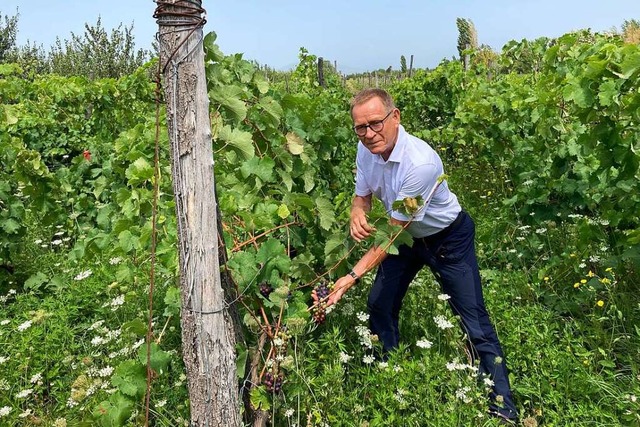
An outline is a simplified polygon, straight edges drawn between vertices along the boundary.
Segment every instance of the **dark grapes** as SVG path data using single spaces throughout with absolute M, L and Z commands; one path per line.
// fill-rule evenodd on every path
M 265 297 L 267 299 L 269 299 L 269 295 L 274 291 L 273 287 L 269 284 L 265 282 L 266 283 L 261 283 L 259 288 L 261 295 Z
M 265 386 L 267 391 L 271 393 L 278 393 L 281 391 L 283 380 L 284 379 L 282 373 L 275 376 L 270 372 L 266 372 L 262 382 Z
M 316 295 L 319 300 L 322 300 L 328 296 L 330 291 L 328 286 L 326 282 L 323 281 L 316 285 L 315 289 Z

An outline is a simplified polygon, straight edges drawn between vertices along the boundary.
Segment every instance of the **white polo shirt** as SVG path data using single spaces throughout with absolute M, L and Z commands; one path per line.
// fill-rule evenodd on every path
M 365 197 L 372 194 L 380 200 L 393 218 L 403 221 L 413 220 L 406 230 L 414 237 L 423 237 L 431 235 L 445 228 L 454 221 L 461 209 L 456 196 L 449 190 L 446 180 L 438 185 L 430 201 L 427 200 L 433 189 L 437 184 L 437 180 L 444 172 L 442 162 L 436 151 L 425 142 L 407 133 L 400 124 L 397 141 L 387 162 L 380 155 L 372 154 L 360 141 L 358 145 L 356 163 L 356 195 Z M 393 203 L 406 197 L 416 197 L 420 194 L 428 205 L 418 211 L 413 218 L 392 210 Z

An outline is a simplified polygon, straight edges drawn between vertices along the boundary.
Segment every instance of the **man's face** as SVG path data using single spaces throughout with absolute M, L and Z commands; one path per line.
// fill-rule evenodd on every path
M 352 116 L 355 127 L 370 125 L 378 125 L 382 124 L 382 130 L 374 131 L 371 126 L 364 128 L 361 128 L 367 132 L 362 136 L 358 135 L 359 139 L 372 154 L 380 154 L 386 161 L 393 150 L 397 139 L 400 116 L 399 110 L 395 109 L 390 112 L 385 107 L 380 98 L 375 97 L 363 103 L 355 106 L 352 108 Z

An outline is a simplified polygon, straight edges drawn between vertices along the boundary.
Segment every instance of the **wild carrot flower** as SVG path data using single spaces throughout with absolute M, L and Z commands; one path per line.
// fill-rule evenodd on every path
M 432 342 L 425 339 L 424 339 L 416 341 L 418 342 L 415 344 L 420 348 L 426 349 L 431 348 L 433 343 Z
M 26 398 L 28 396 L 33 393 L 33 390 L 31 389 L 25 389 L 16 394 L 16 399 Z
M 443 330 L 445 329 L 452 328 L 453 326 L 454 325 L 443 316 L 439 315 L 434 317 L 434 322 L 436 323 L 437 327 Z
M 74 277 L 74 280 L 79 281 L 91 276 L 92 272 L 90 269 L 88 270 L 86 270 L 80 273 Z
M 364 364 L 372 364 L 375 360 L 375 358 L 371 355 L 365 355 L 362 360 Z
M 30 320 L 26 321 L 17 327 L 18 331 L 22 332 L 23 331 L 27 329 L 32 326 L 32 322 L 33 321 Z

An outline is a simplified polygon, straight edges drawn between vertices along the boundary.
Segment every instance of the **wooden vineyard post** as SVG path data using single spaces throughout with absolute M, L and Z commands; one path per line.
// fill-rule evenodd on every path
M 181 317 L 183 358 L 186 366 L 191 415 L 191 426 L 240 427 L 241 423 L 238 382 L 236 376 L 236 363 L 234 326 L 224 294 L 219 266 L 217 214 L 214 184 L 212 142 L 208 97 L 205 77 L 203 43 L 204 11 L 199 0 L 156 0 L 157 6 L 155 14 L 159 28 L 159 50 L 167 112 L 167 125 L 171 148 L 171 161 L 178 227 L 181 301 Z
M 412 73 L 413 63 L 414 56 L 413 53 L 410 57 L 410 64 L 409 68 L 408 77 L 411 77 Z
M 321 87 L 325 87 L 324 75 L 323 64 L 324 62 L 322 57 L 319 57 L 318 60 L 317 64 L 318 70 L 318 80 L 319 84 Z

